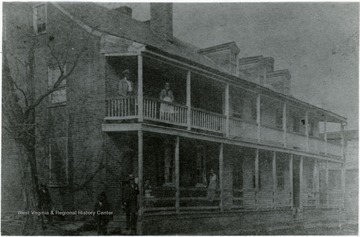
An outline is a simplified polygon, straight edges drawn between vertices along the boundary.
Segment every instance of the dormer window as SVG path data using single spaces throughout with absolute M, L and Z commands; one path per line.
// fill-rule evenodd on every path
M 45 4 L 41 4 L 33 7 L 33 15 L 34 29 L 36 34 L 41 34 L 46 33 L 47 27 L 47 13 L 46 6 Z

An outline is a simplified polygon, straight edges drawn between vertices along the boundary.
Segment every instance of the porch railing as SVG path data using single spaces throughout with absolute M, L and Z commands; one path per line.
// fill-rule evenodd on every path
M 187 124 L 187 107 L 179 104 L 167 102 L 151 98 L 144 98 L 144 118 L 150 120 L 161 122 L 169 123 L 179 125 L 186 126 Z
M 225 125 L 226 117 L 223 115 L 203 110 L 202 109 L 192 108 L 191 110 L 192 118 L 192 122 L 191 124 L 193 128 L 203 129 L 205 130 L 224 133 L 225 131 Z
M 190 121 L 188 121 L 188 107 L 180 104 L 162 101 L 154 98 L 144 97 L 143 110 L 144 119 L 156 122 L 176 125 L 185 127 L 190 126 L 195 129 L 224 134 L 226 133 L 226 116 L 221 114 L 216 113 L 197 108 L 191 108 Z M 106 100 L 106 120 L 117 120 L 136 119 L 138 115 L 138 103 L 136 95 L 123 98 L 110 98 Z M 258 131 L 256 122 L 230 117 L 229 122 L 229 136 L 235 138 L 237 137 L 252 140 L 257 140 Z M 336 144 L 329 143 L 326 145 L 325 141 L 313 137 L 309 137 L 309 152 L 320 154 L 325 154 L 326 149 L 329 155 L 341 157 L 341 146 Z M 283 132 L 281 129 L 272 128 L 265 126 L 261 126 L 261 141 L 281 146 L 284 141 Z M 307 140 L 305 135 L 291 132 L 287 132 L 286 137 L 287 147 L 306 151 L 307 146 Z
M 288 132 L 287 135 L 287 146 L 291 148 L 302 150 L 306 150 L 306 139 L 305 135 L 303 135 L 291 132 Z
M 327 150 L 328 154 L 336 156 L 341 156 L 341 145 L 334 144 L 330 143 L 327 143 Z
M 123 119 L 136 118 L 138 114 L 137 111 L 137 97 L 133 96 L 128 96 L 130 97 L 122 98 L 111 98 L 106 100 L 106 119 Z
M 256 140 L 257 138 L 257 125 L 255 121 L 247 121 L 242 119 L 231 117 L 230 119 L 230 123 L 229 125 L 231 129 L 230 130 L 230 137 L 239 137 L 251 140 Z

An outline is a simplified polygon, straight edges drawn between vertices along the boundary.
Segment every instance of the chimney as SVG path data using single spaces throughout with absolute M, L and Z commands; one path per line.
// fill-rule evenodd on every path
M 127 16 L 131 18 L 132 18 L 132 8 L 131 8 L 127 6 L 124 6 L 120 7 L 115 9 L 115 10 L 122 14 Z
M 166 40 L 172 42 L 173 40 L 173 7 L 172 3 L 150 3 L 150 14 L 151 12 L 150 28 L 153 32 Z

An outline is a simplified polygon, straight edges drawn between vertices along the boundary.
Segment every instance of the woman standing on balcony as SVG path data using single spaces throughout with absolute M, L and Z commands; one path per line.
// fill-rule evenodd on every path
M 167 120 L 172 119 L 174 112 L 174 107 L 171 105 L 167 103 L 161 103 L 160 108 L 160 119 L 164 119 Z M 165 84 L 165 88 L 161 90 L 160 96 L 160 100 L 171 103 L 174 101 L 174 98 L 172 90 L 171 91 L 169 82 L 166 82 Z

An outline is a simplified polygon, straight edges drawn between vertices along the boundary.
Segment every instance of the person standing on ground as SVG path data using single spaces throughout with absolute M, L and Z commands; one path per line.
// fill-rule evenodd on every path
M 47 220 L 49 224 L 52 223 L 52 216 L 50 213 L 52 211 L 53 207 L 49 191 L 46 185 L 45 184 L 41 184 L 40 186 L 39 195 L 39 206 L 41 211 L 47 212 L 50 214 L 46 215 Z M 44 227 L 44 223 L 43 223 L 43 227 Z M 42 223 L 43 221 L 43 219 L 42 218 Z
M 217 176 L 212 168 L 210 171 L 209 179 L 208 177 L 207 195 L 207 199 L 213 204 L 213 202 L 215 198 L 217 186 Z
M 110 221 L 112 217 L 113 216 L 108 213 L 112 213 L 112 209 L 110 204 L 107 200 L 107 198 L 105 192 L 101 192 L 98 197 L 98 201 L 95 204 L 95 209 L 94 207 L 95 215 L 95 219 L 97 226 L 97 233 L 100 235 L 107 235 L 107 225 L 109 221 Z
M 138 186 L 135 182 L 134 176 L 131 173 L 129 176 L 129 182 L 125 185 L 124 190 L 124 196 L 123 205 L 125 210 L 126 216 L 126 229 L 128 232 L 131 228 L 131 232 L 135 234 L 136 232 L 137 219 L 138 205 L 138 200 L 139 190 Z

